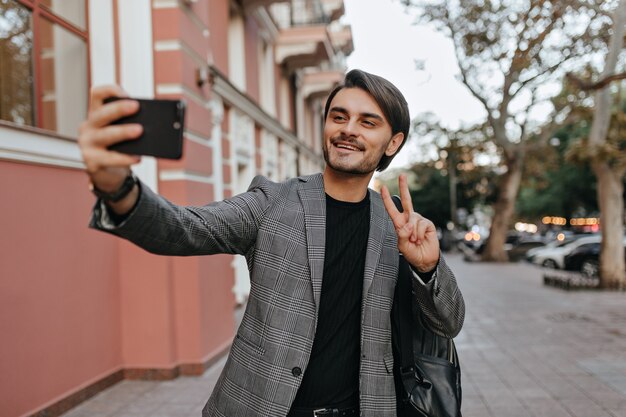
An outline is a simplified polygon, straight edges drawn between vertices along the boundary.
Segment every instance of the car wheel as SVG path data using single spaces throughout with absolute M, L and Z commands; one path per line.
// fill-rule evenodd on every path
M 555 261 L 551 259 L 547 259 L 543 261 L 542 266 L 546 268 L 557 269 L 558 267 Z
M 581 265 L 581 273 L 584 275 L 588 277 L 597 277 L 598 275 L 599 269 L 599 265 L 597 260 L 584 260 Z

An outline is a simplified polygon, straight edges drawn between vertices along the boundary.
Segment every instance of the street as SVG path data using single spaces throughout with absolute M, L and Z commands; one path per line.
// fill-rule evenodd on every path
M 462 367 L 463 417 L 626 417 L 626 293 L 613 293 L 593 291 L 567 291 L 542 286 L 541 269 L 527 264 L 488 264 L 463 262 L 460 255 L 447 255 L 447 259 L 457 277 L 466 302 L 466 318 L 464 328 L 456 340 Z M 65 417 L 198 417 L 225 361 L 221 361 L 200 377 L 183 377 L 165 382 L 123 381 L 70 411 Z

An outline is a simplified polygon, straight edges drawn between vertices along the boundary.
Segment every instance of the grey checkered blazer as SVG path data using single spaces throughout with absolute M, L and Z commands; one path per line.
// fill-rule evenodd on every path
M 302 379 L 297 369 L 306 370 L 312 347 L 321 292 L 324 259 L 326 206 L 322 175 L 318 174 L 277 183 L 256 176 L 246 193 L 202 207 L 179 207 L 156 195 L 144 186 L 136 208 L 121 225 L 114 226 L 100 203 L 96 204 L 91 226 L 128 239 L 150 252 L 166 255 L 240 254 L 246 256 L 251 278 L 251 290 L 246 310 L 232 345 L 226 365 L 203 411 L 203 417 L 216 416 L 234 417 L 252 416 L 283 417 L 288 413 Z M 361 341 L 360 396 L 361 415 L 368 417 L 391 417 L 396 415 L 390 321 L 390 315 L 398 269 L 398 251 L 395 231 L 379 194 L 370 191 L 371 217 L 364 274 Z M 416 297 L 436 332 L 451 335 L 458 333 L 463 322 L 464 304 L 453 275 L 441 258 L 435 277 L 426 286 L 415 280 Z

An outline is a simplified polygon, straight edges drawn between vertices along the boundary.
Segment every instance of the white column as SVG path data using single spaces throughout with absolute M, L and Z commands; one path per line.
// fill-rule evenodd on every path
M 118 1 L 120 64 L 120 84 L 128 93 L 131 97 L 144 98 L 154 98 L 154 75 L 152 29 L 152 13 L 150 0 Z M 152 190 L 157 191 L 158 178 L 156 158 L 143 156 L 141 163 L 132 169 Z
M 209 103 L 212 114 L 212 121 L 213 125 L 211 133 L 211 140 L 213 151 L 213 169 L 214 199 L 217 201 L 224 199 L 223 168 L 222 143 L 222 124 L 224 116 L 224 110 L 223 103 L 220 97 L 215 94 Z
M 230 128 L 231 148 L 233 152 L 231 158 L 233 173 L 233 193 L 238 194 L 246 191 L 254 175 L 255 169 L 255 133 L 253 120 L 247 115 L 236 109 L 232 108 L 230 112 Z M 250 291 L 250 284 L 249 273 L 246 261 L 244 257 L 238 255 L 234 257 L 232 265 L 235 271 L 235 283 L 233 290 L 237 303 L 242 304 L 246 301 Z
M 113 9 L 112 0 L 89 0 L 89 23 L 90 31 L 89 35 L 90 45 L 91 80 L 93 85 L 113 84 L 116 83 L 116 58 L 115 53 L 114 30 Z

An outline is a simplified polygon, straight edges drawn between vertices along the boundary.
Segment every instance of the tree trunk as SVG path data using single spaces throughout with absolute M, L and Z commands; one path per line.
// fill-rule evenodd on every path
M 490 235 L 482 255 L 482 260 L 487 261 L 504 262 L 508 261 L 508 255 L 504 249 L 507 234 L 515 209 L 516 198 L 520 187 L 522 175 L 522 169 L 524 158 L 522 153 L 517 153 L 507 159 L 507 171 L 502 178 L 498 188 L 498 197 L 494 209 L 494 215 L 490 230 Z
M 591 164 L 598 181 L 598 202 L 601 214 L 601 228 L 603 233 L 600 257 L 600 286 L 604 288 L 623 288 L 625 284 L 623 235 L 624 229 L 623 185 L 622 180 L 624 170 L 617 167 L 611 167 L 609 163 L 596 155 L 593 159 Z M 610 123 L 611 111 L 611 99 L 609 87 L 604 87 L 597 91 L 594 98 L 595 110 L 589 137 L 589 145 L 592 149 L 606 143 Z M 626 20 L 626 0 L 620 0 L 618 5 L 613 14 L 613 32 L 609 41 L 609 46 L 604 69 L 602 73 L 602 79 L 607 78 L 615 72 L 623 45 Z
M 600 275 L 600 287 L 608 289 L 626 289 L 626 268 L 624 256 L 624 205 L 623 198 L 624 188 L 622 180 L 623 171 L 613 169 L 605 162 L 595 162 L 592 167 L 598 180 L 598 201 L 601 214 L 600 221 L 602 234 L 602 238 L 599 275 Z

